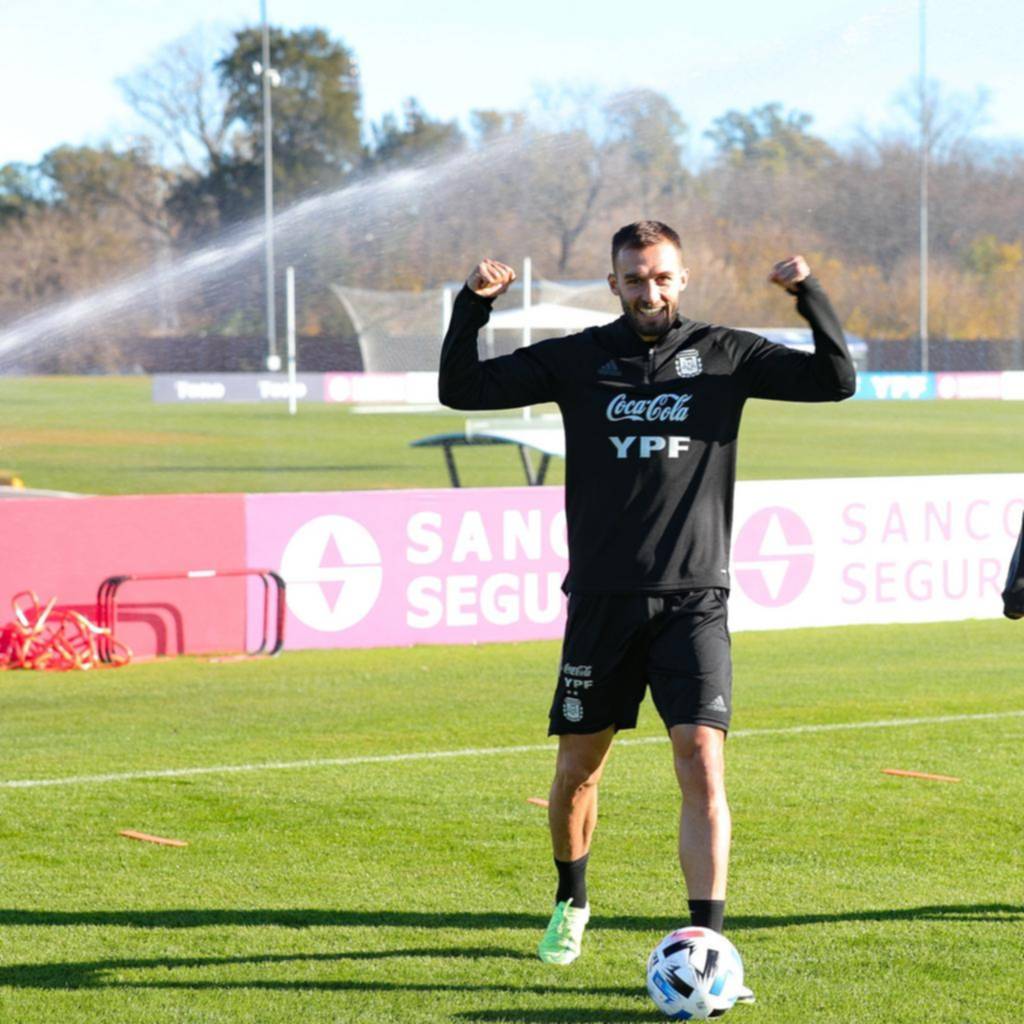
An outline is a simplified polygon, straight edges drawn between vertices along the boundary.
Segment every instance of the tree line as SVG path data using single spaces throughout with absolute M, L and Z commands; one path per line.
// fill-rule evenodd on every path
M 594 279 L 607 273 L 609 236 L 620 224 L 643 217 L 662 219 L 681 230 L 693 279 L 684 307 L 694 316 L 763 325 L 781 319 L 776 295 L 762 285 L 770 262 L 792 251 L 804 252 L 827 284 L 849 330 L 873 338 L 913 338 L 918 316 L 918 183 L 922 137 L 929 164 L 931 249 L 929 318 L 933 338 L 1015 339 L 1024 329 L 1024 148 L 980 142 L 983 99 L 950 96 L 934 83 L 897 101 L 906 126 L 833 144 L 814 134 L 811 115 L 770 102 L 749 111 L 727 110 L 698 141 L 680 110 L 658 91 L 634 90 L 607 96 L 563 88 L 541 93 L 531 111 L 472 110 L 466 126 L 430 116 L 414 98 L 374 123 L 363 116 L 358 63 L 352 50 L 320 28 L 270 31 L 273 90 L 273 176 L 277 210 L 284 215 L 317 197 L 349 194 L 366 200 L 336 203 L 295 237 L 281 233 L 282 259 L 297 264 L 304 285 L 301 330 L 307 334 L 341 333 L 347 324 L 327 285 L 334 281 L 361 288 L 417 291 L 459 280 L 483 253 L 512 262 L 529 254 L 537 274 L 553 279 Z M 210 53 L 198 34 L 172 44 L 118 85 L 148 130 L 125 144 L 56 147 L 36 163 L 0 166 L 0 326 L 59 299 L 101 287 L 128 273 L 167 266 L 261 215 L 263 200 L 263 122 L 260 29 L 240 28 L 221 53 Z M 156 333 L 259 333 L 263 324 L 261 264 L 254 255 L 227 288 L 190 281 L 164 302 L 144 329 Z M 689 154 L 699 140 L 713 155 L 696 162 Z

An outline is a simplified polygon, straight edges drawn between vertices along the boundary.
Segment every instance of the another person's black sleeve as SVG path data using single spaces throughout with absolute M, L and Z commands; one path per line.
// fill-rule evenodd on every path
M 1009 566 L 1005 588 L 1001 595 L 1003 600 L 1003 613 L 1008 619 L 1018 620 L 1024 618 L 1024 520 L 1022 520 L 1021 531 Z

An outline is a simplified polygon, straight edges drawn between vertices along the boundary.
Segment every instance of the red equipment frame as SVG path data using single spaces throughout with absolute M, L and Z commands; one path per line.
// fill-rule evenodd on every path
M 97 624 L 106 631 L 97 638 L 98 653 L 101 661 L 110 662 L 114 657 L 115 631 L 117 615 L 117 599 L 120 588 L 126 583 L 140 581 L 159 581 L 251 576 L 259 578 L 263 584 L 263 611 L 261 645 L 254 651 L 245 651 L 251 655 L 277 656 L 283 648 L 286 611 L 286 582 L 277 572 L 267 569 L 248 569 L 226 570 L 201 569 L 172 573 L 123 574 L 107 577 L 100 585 L 97 592 Z M 268 651 L 270 625 L 271 621 L 270 596 L 272 583 L 276 594 L 274 622 L 274 644 Z

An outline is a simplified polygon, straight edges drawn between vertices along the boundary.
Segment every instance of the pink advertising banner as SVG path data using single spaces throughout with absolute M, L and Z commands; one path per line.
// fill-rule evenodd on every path
M 252 495 L 245 500 L 248 564 L 278 568 L 288 582 L 287 647 L 346 647 L 525 640 L 561 637 L 565 603 L 559 589 L 567 558 L 562 488 L 527 488 Z M 738 484 L 733 532 L 731 622 L 734 631 L 868 623 L 938 621 L 1001 615 L 1000 593 L 1024 507 L 1024 474 L 999 475 L 744 482 Z
M 564 599 L 560 589 L 567 557 L 562 488 L 514 488 L 248 495 L 245 503 L 249 564 L 276 567 L 288 583 L 287 647 L 294 648 L 369 647 L 429 643 L 463 643 L 560 637 L 564 618 Z
M 0 625 L 10 617 L 9 602 L 16 592 L 27 590 L 92 615 L 97 585 L 108 575 L 254 567 L 278 570 L 288 582 L 287 648 L 295 649 L 554 639 L 561 636 L 566 605 L 560 589 L 567 558 L 562 488 L 555 487 L 241 495 L 199 495 L 0 501 Z M 737 630 L 1000 617 L 1000 594 L 1024 509 L 1024 474 L 742 482 L 737 488 L 733 530 L 731 626 Z M 132 583 L 124 589 L 118 632 L 141 655 L 238 650 L 262 612 L 262 591 L 236 578 Z
M 936 397 L 940 399 L 980 399 L 999 400 L 1003 398 L 1006 389 L 1002 374 L 991 372 L 962 372 L 958 373 L 936 373 Z
M 733 536 L 730 623 L 735 630 L 900 622 L 947 621 L 1001 616 L 1000 596 L 1024 509 L 1024 475 L 1018 474 L 745 482 L 738 485 Z

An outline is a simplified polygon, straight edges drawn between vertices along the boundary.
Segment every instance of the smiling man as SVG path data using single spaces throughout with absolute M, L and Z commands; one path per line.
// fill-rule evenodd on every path
M 613 272 L 608 275 L 609 287 L 619 297 L 623 311 L 637 335 L 647 342 L 655 342 L 669 331 L 676 321 L 680 295 L 688 283 L 689 272 L 682 264 L 681 249 L 668 238 L 662 237 L 665 226 L 643 229 L 638 225 L 634 233 L 641 248 L 621 246 L 613 255 Z M 632 234 L 621 241 L 632 240 Z
M 796 352 L 746 332 L 688 319 L 678 309 L 688 278 L 678 233 L 659 221 L 642 221 L 625 226 L 613 236 L 610 287 L 622 304 L 623 316 L 613 323 L 485 361 L 478 358 L 477 337 L 495 298 L 509 288 L 516 275 L 506 264 L 487 258 L 474 268 L 456 301 L 441 355 L 439 390 L 442 403 L 463 410 L 494 409 L 554 401 L 561 407 L 566 435 L 566 504 L 569 548 L 568 617 L 548 732 L 560 739 L 549 803 L 549 825 L 558 880 L 553 915 L 537 951 L 546 963 L 569 964 L 578 957 L 590 912 L 585 875 L 597 816 L 598 786 L 617 730 L 633 728 L 647 688 L 669 734 L 681 800 L 678 854 L 688 893 L 692 924 L 723 930 L 731 825 L 724 783 L 724 749 L 732 708 L 730 639 L 727 624 L 730 540 L 738 431 L 744 402 L 750 397 L 809 402 L 838 401 L 854 394 L 856 375 L 837 317 L 801 255 L 774 264 L 768 279 L 796 297 L 797 308 L 813 328 L 814 353 Z

